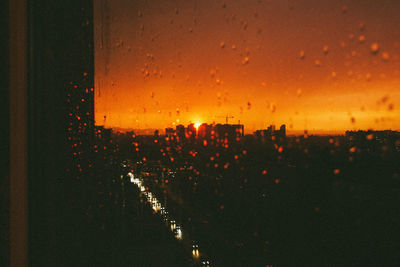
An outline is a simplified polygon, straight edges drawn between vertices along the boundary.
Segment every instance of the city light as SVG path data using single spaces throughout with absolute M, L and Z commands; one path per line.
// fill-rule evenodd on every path
M 176 229 L 176 233 L 175 237 L 178 239 L 182 239 L 182 229 L 181 231 L 180 226 L 177 226 Z
M 194 127 L 195 127 L 197 131 L 201 125 L 201 123 L 200 122 L 196 122 L 195 124 L 194 122 Z

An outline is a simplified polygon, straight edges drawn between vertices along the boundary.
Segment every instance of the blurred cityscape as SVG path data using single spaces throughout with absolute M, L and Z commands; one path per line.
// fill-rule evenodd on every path
M 300 136 L 286 136 L 286 128 L 284 124 L 278 129 L 273 125 L 244 136 L 243 124 L 201 124 L 177 125 L 175 129 L 167 127 L 163 133 L 157 130 L 151 135 L 136 135 L 134 131 L 120 132 L 94 125 L 93 117 L 83 115 L 91 113 L 92 90 L 83 90 L 86 97 L 78 96 L 82 104 L 70 107 L 69 143 L 74 160 L 69 170 L 81 184 L 85 178 L 86 190 L 80 199 L 88 199 L 83 208 L 98 245 L 92 252 L 101 263 L 113 264 L 116 260 L 118 266 L 156 266 L 160 264 L 171 266 L 306 266 L 336 266 L 364 264 L 378 260 L 390 264 L 399 261 L 393 244 L 399 237 L 396 230 L 399 225 L 397 204 L 400 199 L 399 175 L 400 171 L 400 131 L 348 131 L 342 136 L 315 136 L 305 133 Z M 111 238 L 114 242 L 111 249 L 107 244 Z M 72 102 L 72 92 L 66 102 Z M 76 93 L 78 86 L 71 86 Z
M 391 266 L 399 260 L 394 244 L 400 237 L 397 230 L 399 226 L 398 204 L 400 200 L 400 131 L 347 131 L 344 135 L 330 136 L 308 135 L 306 130 L 302 136 L 287 136 L 285 124 L 277 128 L 274 124 L 246 135 L 242 124 L 215 124 L 199 123 L 166 128 L 163 133 L 156 129 L 152 135 L 138 135 L 133 131 L 121 132 L 95 125 L 91 116 L 93 99 L 92 90 L 77 90 L 79 85 L 72 85 L 67 101 L 81 104 L 71 106 L 68 138 L 73 158 L 72 165 L 67 169 L 78 181 L 71 189 L 86 185 L 82 196 L 73 196 L 72 202 L 84 212 L 88 225 L 82 234 L 92 240 L 84 252 L 93 255 L 94 265 L 141 266 L 350 266 L 374 263 Z
M 150 135 L 137 135 L 135 131 L 121 132 L 94 124 L 94 96 L 93 75 L 91 71 L 82 70 L 74 82 L 69 82 L 66 87 L 66 142 L 64 195 L 67 200 L 67 219 L 71 225 L 70 234 L 81 241 L 79 247 L 73 238 L 66 243 L 66 250 L 75 245 L 72 256 L 62 259 L 67 264 L 83 263 L 93 266 L 352 266 L 371 264 L 392 266 L 400 262 L 395 243 L 399 241 L 400 165 L 400 133 L 395 131 L 348 131 L 345 135 L 331 136 L 309 135 L 306 130 L 301 136 L 286 136 L 286 125 L 272 125 L 245 136 L 243 124 L 228 124 L 228 115 L 225 124 L 194 123 L 155 131 Z M 77 58 L 87 58 L 85 52 Z
M 365 266 L 400 266 L 398 244 L 400 237 L 400 132 L 391 130 L 379 131 L 370 130 L 348 131 L 342 135 L 310 135 L 306 130 L 302 135 L 290 136 L 286 134 L 286 125 L 276 126 L 265 120 L 265 129 L 260 129 L 251 134 L 245 134 L 243 123 L 229 124 L 227 116 L 225 124 L 197 123 L 158 130 L 149 135 L 138 134 L 134 131 L 121 132 L 95 123 L 95 103 L 93 33 L 93 1 L 87 0 L 78 3 L 48 1 L 45 9 L 43 4 L 32 4 L 28 9 L 32 32 L 29 41 L 29 109 L 27 136 L 28 200 L 26 206 L 28 235 L 25 248 L 32 266 Z M 8 239 L 13 220 L 8 220 L 10 212 L 0 223 L 8 228 L 3 235 Z M 3 191 L 10 195 L 10 200 L 18 200 L 20 187 L 10 193 L 6 180 Z M 7 265 L 6 255 L 0 263 Z M 1 250 L 8 256 L 8 247 Z M 1 206 L 5 211 L 8 207 L 8 203 Z

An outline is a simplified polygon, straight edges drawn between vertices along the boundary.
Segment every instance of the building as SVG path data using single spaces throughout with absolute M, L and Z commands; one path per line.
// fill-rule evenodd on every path
M 175 131 L 173 128 L 166 128 L 165 131 L 165 135 L 169 137 L 173 136 L 173 134 L 174 136 L 176 132 Z
M 244 136 L 244 125 L 240 124 L 211 124 L 203 123 L 196 129 L 195 125 L 192 123 L 185 128 L 182 124 L 177 126 L 175 131 L 171 128 L 166 128 L 165 130 L 166 136 L 176 135 L 180 141 L 188 141 L 192 142 L 197 139 L 203 139 L 208 140 L 217 139 L 224 140 L 226 139 L 230 142 L 237 141 L 239 138 Z
M 286 125 L 284 124 L 280 126 L 279 130 L 276 130 L 275 125 L 271 125 L 266 129 L 257 130 L 253 133 L 259 138 L 270 137 L 286 137 Z

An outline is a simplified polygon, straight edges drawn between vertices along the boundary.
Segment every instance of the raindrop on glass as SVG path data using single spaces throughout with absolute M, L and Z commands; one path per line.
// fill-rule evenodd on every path
M 325 55 L 328 54 L 329 50 L 329 47 L 326 45 L 323 46 L 323 51 Z
M 375 42 L 371 44 L 370 49 L 371 53 L 375 55 L 378 54 L 380 48 L 378 43 Z
M 382 55 L 382 60 L 387 61 L 390 59 L 389 53 L 387 52 L 383 52 Z
M 302 49 L 299 54 L 300 58 L 300 59 L 304 59 L 305 57 L 305 53 Z
M 360 21 L 359 26 L 360 31 L 364 31 L 365 29 L 365 22 L 361 22 Z

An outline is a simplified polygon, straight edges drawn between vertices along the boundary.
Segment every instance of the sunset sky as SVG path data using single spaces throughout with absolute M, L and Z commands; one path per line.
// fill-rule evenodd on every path
M 271 124 L 279 125 L 285 123 L 289 133 L 300 133 L 306 129 L 312 133 L 339 133 L 349 129 L 389 129 L 400 130 L 400 15 L 400 1 L 349 0 L 345 1 L 323 0 L 232 0 L 228 1 L 210 0 L 154 1 L 98 0 L 95 4 L 95 99 L 96 123 L 102 125 L 106 115 L 105 126 L 136 129 L 173 127 L 178 124 L 186 125 L 191 122 L 224 123 L 227 115 L 235 117 L 228 122 L 244 124 L 246 134 Z

